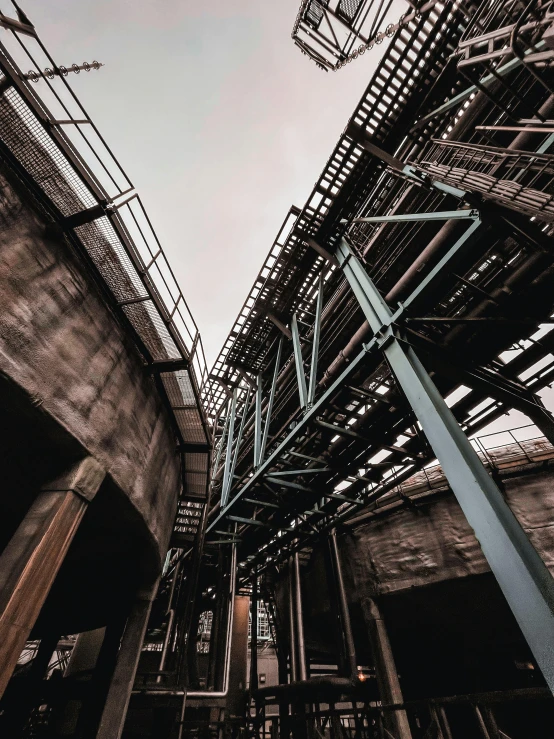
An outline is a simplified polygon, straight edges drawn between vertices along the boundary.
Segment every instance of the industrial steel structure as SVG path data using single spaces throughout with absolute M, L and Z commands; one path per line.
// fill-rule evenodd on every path
M 552 441 L 554 426 L 537 393 L 552 381 L 554 366 L 550 336 L 553 309 L 552 270 L 553 79 L 551 74 L 553 13 L 550 3 L 491 2 L 418 3 L 380 39 L 386 46 L 378 68 L 304 207 L 291 209 L 211 373 L 214 399 L 208 407 L 218 441 L 214 455 L 212 508 L 206 542 L 227 535 L 237 548 L 239 584 L 263 582 L 267 597 L 276 597 L 287 571 L 291 579 L 289 604 L 297 604 L 288 628 L 281 628 L 292 686 L 258 692 L 261 703 L 267 696 L 296 705 L 338 702 L 357 669 L 334 532 L 353 528 L 365 513 L 395 499 L 410 504 L 401 487 L 436 457 L 550 689 L 554 680 L 553 578 L 504 498 L 499 482 L 487 471 L 468 438 L 512 408 L 521 411 Z M 334 701 L 315 678 L 301 690 L 310 673 L 310 652 L 305 643 L 301 592 L 302 566 L 329 535 L 343 642 L 343 675 L 327 685 Z M 346 7 L 315 1 L 302 3 L 295 30 L 312 29 L 300 46 L 320 64 L 337 68 L 353 48 L 355 33 L 365 43 L 382 24 L 387 4 L 360 2 L 349 19 L 370 19 L 374 28 L 364 36 L 352 22 L 349 44 L 336 43 L 333 64 L 322 61 L 321 34 Z M 418 729 L 393 707 L 392 735 L 405 737 Z M 401 703 L 397 679 L 389 666 L 382 702 Z M 425 730 L 451 735 L 441 716 L 433 730 L 433 716 Z M 353 731 L 379 731 L 357 717 Z M 307 708 L 306 721 L 320 719 Z
M 124 632 L 97 735 L 80 725 L 71 736 L 178 738 L 208 736 L 374 738 L 510 739 L 548 736 L 554 707 L 554 612 L 552 495 L 554 419 L 539 395 L 554 379 L 554 153 L 554 6 L 541 0 L 448 0 L 425 2 L 303 0 L 293 31 L 294 40 L 321 68 L 337 70 L 378 43 L 384 51 L 371 81 L 303 207 L 291 207 L 209 376 L 202 365 L 200 339 L 168 267 L 140 202 L 99 135 L 65 83 L 64 70 L 29 48 L 45 53 L 25 15 L 0 21 L 28 57 L 33 74 L 2 45 L 2 153 L 54 222 L 112 292 L 111 305 L 135 341 L 145 367 L 174 417 L 183 474 L 177 517 L 154 603 Z M 261 599 L 277 654 L 278 685 L 259 685 L 257 621 Z M 534 425 L 496 443 L 479 434 L 513 408 Z M 245 672 L 251 609 L 250 677 Z M 467 661 L 455 639 L 466 639 Z M 114 710 L 114 695 L 129 712 Z

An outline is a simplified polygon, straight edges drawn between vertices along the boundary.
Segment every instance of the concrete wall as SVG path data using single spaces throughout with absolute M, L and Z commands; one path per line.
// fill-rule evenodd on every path
M 165 551 L 174 517 L 179 486 L 180 468 L 171 421 L 160 399 L 154 381 L 145 371 L 141 357 L 111 309 L 102 289 L 81 259 L 60 235 L 47 234 L 46 224 L 29 195 L 7 167 L 0 161 L 0 380 L 10 388 L 8 394 L 19 401 L 12 418 L 28 417 L 28 434 L 21 432 L 22 440 L 37 426 L 32 413 L 39 412 L 59 435 L 75 441 L 75 445 L 95 456 L 107 469 L 109 478 L 98 504 L 103 506 L 102 517 L 113 515 L 111 537 L 126 536 L 125 527 L 131 527 L 145 549 L 159 563 Z M 0 509 L 3 501 L 14 496 L 14 489 L 4 489 L 0 494 Z M 110 515 L 110 495 L 115 501 Z M 43 445 L 51 443 L 50 432 Z M 34 456 L 29 456 L 29 465 L 33 464 Z
M 349 576 L 352 601 L 357 601 L 361 594 L 384 594 L 488 572 L 489 568 L 476 538 L 453 494 L 449 491 L 420 498 L 413 509 L 402 508 L 396 512 L 380 515 L 341 538 L 343 557 Z M 554 571 L 554 467 L 541 465 L 530 465 L 502 480 L 507 502 L 550 569 Z

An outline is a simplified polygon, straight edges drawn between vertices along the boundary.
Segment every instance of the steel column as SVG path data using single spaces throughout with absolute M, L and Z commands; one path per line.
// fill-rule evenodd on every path
M 339 605 L 340 619 L 342 627 L 342 633 L 345 656 L 345 661 L 348 667 L 349 673 L 348 677 L 355 677 L 357 674 L 357 663 L 356 654 L 346 593 L 339 550 L 337 542 L 336 531 L 332 530 L 329 536 L 329 548 L 332 562 L 332 566 Z
M 304 367 L 302 355 L 302 351 L 299 332 L 296 314 L 294 314 L 291 321 L 291 328 L 294 354 L 300 400 L 300 405 L 302 409 L 306 409 L 308 400 Z
M 283 341 L 282 335 L 279 340 L 272 383 L 267 407 L 262 440 L 260 454 L 259 463 L 262 464 L 265 454 L 269 432 L 272 411 L 280 365 Z
M 321 328 L 321 320 L 323 300 L 323 277 L 320 276 L 318 294 L 316 304 L 316 312 L 314 326 L 314 331 L 311 362 L 308 396 L 307 403 L 308 407 L 312 406 L 315 398 L 315 394 L 317 383 L 317 374 L 319 347 Z
M 254 442 L 254 470 L 258 467 L 261 462 L 262 434 L 262 383 L 262 375 L 258 374 L 256 382 L 255 411 Z
M 158 582 L 155 586 L 147 595 L 139 595 L 132 606 L 122 640 L 114 672 L 108 693 L 96 739 L 119 739 L 122 734 L 135 677 L 154 596 L 157 590 Z
M 392 324 L 392 313 L 360 263 L 343 238 L 336 253 L 345 274 L 387 359 L 429 442 L 469 523 L 472 527 L 490 566 L 522 630 L 550 688 L 554 692 L 554 580 L 517 520 L 413 350 L 395 331 Z
M 237 463 L 245 425 L 246 418 L 249 410 L 251 393 L 250 386 L 246 392 L 246 396 L 242 410 L 242 416 L 236 441 L 231 467 L 226 497 L 225 502 L 226 502 L 233 484 L 235 468 Z
M 404 701 L 389 637 L 379 607 L 372 597 L 364 597 L 361 602 L 364 619 L 368 627 L 370 646 L 373 659 L 381 702 L 385 704 L 402 704 Z M 392 735 L 401 739 L 411 739 L 411 732 L 406 712 L 400 710 L 387 712 L 383 718 Z
M 307 680 L 307 663 L 305 642 L 303 620 L 303 611 L 299 557 L 298 551 L 293 554 L 294 578 L 294 599 L 295 611 L 297 652 L 298 676 L 299 680 Z
M 234 389 L 230 410 L 230 417 L 227 441 L 227 446 L 225 459 L 223 481 L 221 495 L 221 509 L 225 507 L 227 501 L 232 480 L 231 478 L 232 452 L 236 411 L 238 389 Z
M 294 575 L 294 569 L 293 558 L 289 558 L 288 577 L 289 612 L 289 664 L 290 682 L 296 682 L 298 679 L 296 642 L 296 628 L 295 609 L 294 604 L 295 600 Z

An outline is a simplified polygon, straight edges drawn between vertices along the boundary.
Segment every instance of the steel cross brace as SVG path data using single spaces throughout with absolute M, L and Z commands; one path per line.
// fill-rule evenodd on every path
M 554 580 L 475 451 L 414 351 L 398 334 L 393 325 L 394 316 L 363 267 L 343 238 L 337 249 L 337 257 L 345 276 L 361 307 L 397 380 L 413 410 L 432 448 L 467 519 L 541 669 L 550 688 L 554 693 Z
M 371 352 L 381 343 L 382 337 L 376 336 L 350 364 L 313 406 L 307 409 L 302 419 L 279 446 L 277 450 L 264 462 L 260 459 L 260 464 L 246 483 L 237 493 L 228 505 L 223 504 L 219 514 L 210 525 L 206 531 L 210 531 L 220 520 L 224 519 L 235 504 L 240 501 L 244 494 L 261 482 L 269 469 L 292 444 L 294 440 L 320 412 L 329 398 L 333 396 L 336 391 L 344 385 L 347 378 L 362 360 L 367 352 Z M 406 310 L 414 305 L 422 294 L 433 288 L 435 282 L 440 276 L 443 269 L 448 266 L 450 268 L 454 260 L 475 236 L 482 223 L 478 216 L 472 216 L 472 222 L 468 228 L 448 251 L 438 263 L 404 302 L 400 304 L 398 310 L 385 322 L 389 328 L 396 322 L 401 320 Z M 366 303 L 366 309 L 371 310 L 371 306 Z
M 279 446 L 257 469 L 240 490 L 236 494 L 228 504 L 208 526 L 207 531 L 214 529 L 222 520 L 226 518 L 233 506 L 240 502 L 245 494 L 263 481 L 271 468 L 280 458 L 282 454 L 290 448 L 297 437 L 303 433 L 306 428 L 323 409 L 328 401 L 346 382 L 348 378 L 360 365 L 367 358 L 367 353 L 375 348 L 377 344 L 376 340 L 372 340 L 349 364 L 345 369 L 326 391 L 304 415 Z

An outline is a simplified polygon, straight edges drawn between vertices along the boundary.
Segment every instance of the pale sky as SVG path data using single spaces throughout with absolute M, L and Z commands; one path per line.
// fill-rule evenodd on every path
M 107 0 L 20 0 L 22 5 L 58 65 L 97 60 L 105 64 L 100 70 L 67 78 L 138 190 L 201 331 L 210 367 L 219 351 L 291 204 L 303 205 L 370 78 L 382 46 L 336 73 L 324 73 L 295 47 L 290 37 L 300 0 Z M 2 11 L 15 15 L 8 0 L 3 0 Z

